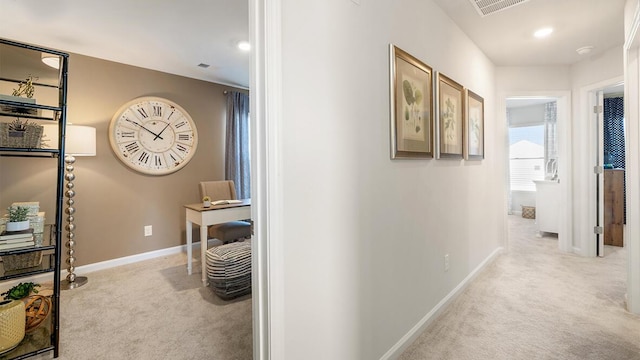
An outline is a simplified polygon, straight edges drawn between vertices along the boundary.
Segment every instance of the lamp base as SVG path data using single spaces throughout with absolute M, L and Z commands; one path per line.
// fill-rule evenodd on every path
M 67 280 L 66 279 L 61 281 L 60 286 L 62 290 L 70 290 L 84 285 L 88 282 L 88 278 L 83 276 L 79 276 L 75 278 L 75 281 L 71 282 Z

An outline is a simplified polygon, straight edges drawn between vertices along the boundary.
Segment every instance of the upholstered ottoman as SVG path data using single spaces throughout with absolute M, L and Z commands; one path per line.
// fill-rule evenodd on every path
M 209 283 L 214 293 L 224 300 L 229 300 L 247 294 L 251 293 L 251 242 L 237 242 L 210 248 L 206 253 L 206 266 Z

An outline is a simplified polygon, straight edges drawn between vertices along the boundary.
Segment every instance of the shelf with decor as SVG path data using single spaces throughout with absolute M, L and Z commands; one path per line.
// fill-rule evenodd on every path
M 0 198 L 4 203 L 0 204 L 0 210 L 17 206 L 24 203 L 43 205 L 47 210 L 48 225 L 44 225 L 44 215 L 41 222 L 34 226 L 33 222 L 40 218 L 39 212 L 31 213 L 31 229 L 6 231 L 8 220 L 0 221 L 0 288 L 11 289 L 33 280 L 35 276 L 44 284 L 49 284 L 46 295 L 29 292 L 20 300 L 10 296 L 10 292 L 3 293 L 5 300 L 0 302 L 0 317 L 15 310 L 14 318 L 17 322 L 5 322 L 0 327 L 0 359 L 23 359 L 50 354 L 56 359 L 59 354 L 60 299 L 63 203 L 65 184 L 64 140 L 66 134 L 68 54 L 59 51 L 0 38 L 0 144 L 0 164 L 2 168 Z M 34 177 L 39 183 L 51 184 L 50 188 L 29 195 L 28 183 L 21 183 L 24 176 Z M 45 125 L 54 125 L 56 135 L 54 140 L 46 139 Z M 10 176 L 12 169 L 19 171 L 22 176 Z M 53 60 L 54 68 L 44 64 L 45 60 Z M 55 168 L 54 176 L 44 174 Z M 24 231 L 34 236 L 23 235 Z

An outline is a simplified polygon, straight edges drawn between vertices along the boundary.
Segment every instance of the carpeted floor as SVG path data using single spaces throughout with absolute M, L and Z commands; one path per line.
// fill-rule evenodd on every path
M 250 295 L 229 301 L 221 301 L 209 288 L 201 287 L 199 262 L 195 263 L 194 274 L 188 276 L 186 270 L 186 254 L 179 254 L 88 274 L 89 282 L 85 286 L 61 293 L 61 346 L 60 359 L 67 360 L 109 359 L 136 360 L 183 359 L 246 360 L 252 358 L 252 308 Z
M 487 268 L 398 359 L 403 360 L 513 360 L 550 359 L 611 360 L 640 359 L 640 317 L 629 314 L 624 308 L 624 296 L 626 289 L 626 253 L 622 248 L 607 247 L 605 258 L 593 259 L 562 253 L 557 248 L 557 237 L 536 238 L 534 221 L 510 215 L 510 249 Z M 250 295 L 228 302 L 219 299 L 209 289 L 201 286 L 197 259 L 195 268 L 197 272 L 190 276 L 186 274 L 186 254 L 180 254 L 88 274 L 89 283 L 81 288 L 62 292 L 61 315 L 61 360 L 108 359 L 192 359 L 247 360 L 252 358 L 252 324 Z
M 559 252 L 556 238 L 549 236 L 536 238 L 534 221 L 515 216 L 509 216 L 510 246 L 509 251 L 497 258 L 419 337 L 401 356 L 399 360 L 486 360 L 576 359 L 611 360 L 640 359 L 640 318 L 625 311 L 624 297 L 626 290 L 626 254 L 623 248 L 607 247 L 605 258 L 586 258 Z

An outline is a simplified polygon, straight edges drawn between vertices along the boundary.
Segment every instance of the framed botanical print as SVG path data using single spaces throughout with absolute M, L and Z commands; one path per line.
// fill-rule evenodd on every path
M 469 160 L 480 160 L 484 159 L 484 101 L 482 97 L 467 89 L 467 110 L 465 120 L 465 158 Z
M 443 74 L 437 73 L 438 105 L 438 158 L 463 158 L 464 139 L 463 124 L 465 106 L 464 87 Z
M 410 159 L 433 158 L 433 83 L 432 68 L 406 52 L 391 44 L 390 49 L 390 99 L 391 155 L 392 159 L 406 158 Z

